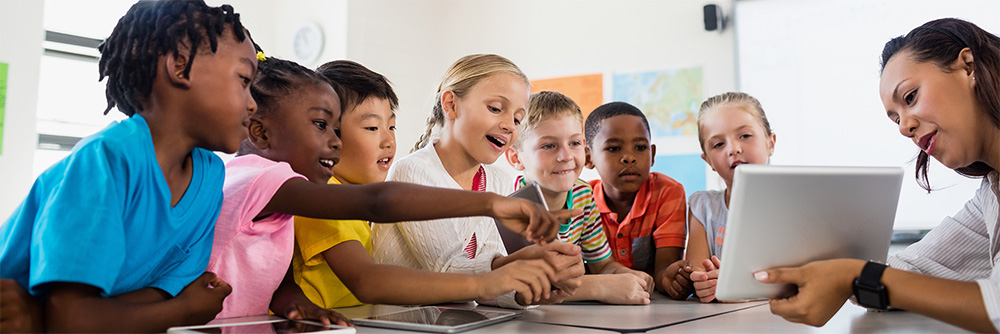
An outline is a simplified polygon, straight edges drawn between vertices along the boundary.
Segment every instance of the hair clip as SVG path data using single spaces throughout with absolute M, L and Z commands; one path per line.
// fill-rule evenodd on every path
M 266 57 L 263 51 L 258 51 L 256 55 L 258 61 L 265 61 L 266 59 Z

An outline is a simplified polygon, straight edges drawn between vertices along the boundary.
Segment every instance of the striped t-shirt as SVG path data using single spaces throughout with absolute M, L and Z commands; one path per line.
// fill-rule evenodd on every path
M 579 208 L 583 209 L 583 213 L 572 218 L 568 224 L 561 224 L 559 232 L 559 240 L 571 244 L 580 245 L 582 252 L 582 256 L 585 262 L 590 263 L 602 261 L 609 258 L 611 252 L 600 219 L 600 214 L 594 201 L 592 188 L 586 181 L 578 179 L 567 195 L 565 207 L 571 210 Z M 524 176 L 517 176 L 515 188 L 519 189 L 527 184 Z

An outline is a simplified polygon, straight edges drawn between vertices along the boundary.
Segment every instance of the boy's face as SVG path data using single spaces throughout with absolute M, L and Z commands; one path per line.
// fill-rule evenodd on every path
M 229 153 L 235 152 L 246 137 L 249 117 L 257 108 L 249 89 L 256 72 L 257 64 L 256 53 L 249 36 L 241 42 L 237 41 L 230 27 L 225 30 L 218 40 L 219 44 L 217 52 L 213 53 L 209 50 L 207 44 L 202 46 L 192 63 L 190 72 L 186 79 L 190 98 L 183 100 L 181 108 L 189 112 L 188 116 L 192 121 L 189 131 L 202 148 Z M 183 76 L 184 63 L 174 61 L 168 75 Z M 192 59 L 184 57 L 188 62 Z
M 649 135 L 641 118 L 637 116 L 627 115 L 618 115 L 603 120 L 599 130 L 590 146 L 591 150 L 591 161 L 587 163 L 587 168 L 596 168 L 605 187 L 621 193 L 635 193 L 647 179 L 655 152 L 655 145 L 650 144 Z
M 336 133 L 339 126 L 340 111 L 339 98 L 331 86 L 325 83 L 304 85 L 294 93 L 278 101 L 278 109 L 264 120 L 263 133 L 266 143 L 266 147 L 261 148 L 266 158 L 276 161 L 283 161 L 289 163 L 294 171 L 308 178 L 313 183 L 326 184 L 334 174 L 333 167 L 340 159 L 338 152 L 342 144 L 340 139 Z M 255 126 L 251 126 L 251 132 L 256 131 Z
M 513 147 L 507 151 L 507 159 L 516 169 L 524 171 L 524 175 L 528 181 L 537 181 L 545 189 L 555 192 L 567 192 L 571 190 L 582 171 L 586 160 L 585 140 L 580 119 L 567 115 L 549 118 L 539 122 L 534 129 L 524 134 L 520 147 Z
M 344 113 L 341 120 L 341 137 L 344 145 L 340 151 L 341 162 L 334 167 L 335 177 L 343 183 L 364 184 L 384 181 L 391 165 L 396 151 L 395 132 L 396 117 L 387 99 L 379 98 L 369 98 L 356 106 L 350 111 Z

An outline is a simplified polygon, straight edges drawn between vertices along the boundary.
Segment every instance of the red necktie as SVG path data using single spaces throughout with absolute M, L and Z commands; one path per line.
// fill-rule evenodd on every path
M 473 191 L 484 192 L 486 189 L 486 178 L 485 171 L 481 165 L 474 178 L 472 188 Z M 474 259 L 477 249 L 477 240 L 474 232 L 469 243 L 464 249 L 469 259 Z

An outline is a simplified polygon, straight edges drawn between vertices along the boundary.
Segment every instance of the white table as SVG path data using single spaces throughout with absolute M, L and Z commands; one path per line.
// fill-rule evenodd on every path
M 703 304 L 693 299 L 685 301 L 676 301 L 656 293 L 652 297 L 650 305 L 606 305 L 595 303 L 574 303 L 558 305 L 546 305 L 526 311 L 525 315 L 518 320 L 522 321 L 607 330 L 643 331 L 701 318 L 711 317 L 752 307 L 767 303 L 762 301 L 743 303 L 711 303 Z
M 576 333 L 589 334 L 604 334 L 617 333 L 616 331 L 593 329 L 587 329 L 549 324 L 531 322 L 516 320 L 512 320 L 464 332 L 463 333 L 477 334 L 494 333 L 533 333 L 556 334 L 572 334 Z M 389 313 L 406 309 L 406 307 L 389 305 L 362 305 L 362 306 L 334 309 L 338 312 L 349 318 L 353 318 L 366 317 L 370 315 Z M 399 333 L 404 331 L 393 329 L 386 329 L 356 325 L 357 333 L 362 334 L 378 334 Z M 471 308 L 472 304 L 456 304 L 448 306 L 466 307 Z M 491 307 L 479 306 L 476 308 L 482 308 L 491 309 Z
M 669 332 L 690 334 L 699 333 L 738 332 L 783 333 L 948 333 L 965 332 L 964 330 L 928 317 L 905 311 L 869 312 L 863 308 L 846 302 L 842 309 L 822 327 L 818 328 L 789 322 L 771 313 L 769 307 L 765 304 L 750 308 L 709 318 L 695 320 L 651 331 L 647 333 L 665 333 Z

